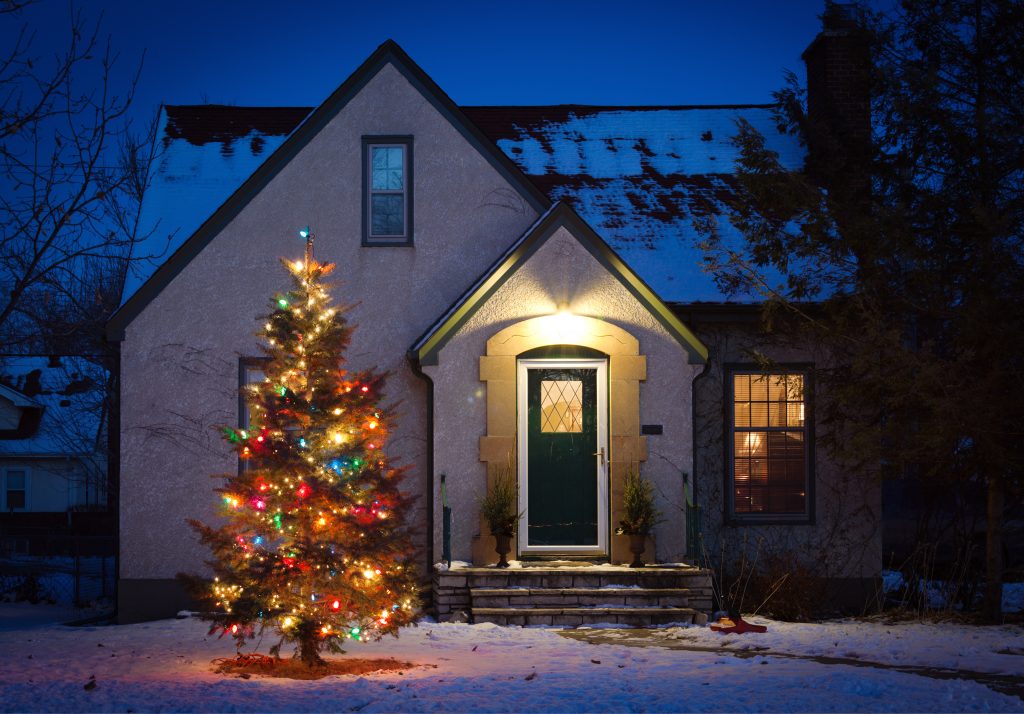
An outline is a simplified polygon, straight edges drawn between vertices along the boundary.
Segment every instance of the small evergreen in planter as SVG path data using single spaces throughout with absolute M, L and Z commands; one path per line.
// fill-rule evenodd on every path
M 516 531 L 520 514 L 517 510 L 518 498 L 517 481 L 511 465 L 498 469 L 491 487 L 479 503 L 481 515 L 487 523 L 490 531 L 496 538 L 496 551 L 500 556 L 498 567 L 509 567 L 506 557 L 510 549 L 510 542 Z
M 643 567 L 644 564 L 640 557 L 645 547 L 645 540 L 661 516 L 655 505 L 652 483 L 641 477 L 637 471 L 630 469 L 625 478 L 622 497 L 623 515 L 617 534 L 630 536 L 631 550 L 635 558 L 629 567 Z

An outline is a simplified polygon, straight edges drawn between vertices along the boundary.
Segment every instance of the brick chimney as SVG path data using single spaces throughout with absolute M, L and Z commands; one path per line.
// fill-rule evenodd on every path
M 831 189 L 849 188 L 856 191 L 864 189 L 863 182 L 854 177 L 864 176 L 863 165 L 869 155 L 871 134 L 870 117 L 870 55 L 868 33 L 858 25 L 856 3 L 838 3 L 826 0 L 822 30 L 801 55 L 807 67 L 808 141 L 809 146 L 808 171 Z

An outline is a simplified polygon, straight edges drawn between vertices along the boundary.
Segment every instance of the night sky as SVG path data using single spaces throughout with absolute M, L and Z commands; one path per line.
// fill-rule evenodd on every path
M 146 54 L 135 107 L 139 116 L 152 116 L 160 102 L 179 104 L 211 102 L 244 105 L 317 105 L 385 39 L 395 39 L 457 103 L 467 105 L 504 104 L 704 104 L 765 103 L 782 83 L 784 69 L 804 73 L 800 55 L 819 29 L 824 0 L 680 2 L 394 2 L 284 2 L 95 0 L 78 4 L 88 18 L 103 18 L 102 30 L 120 53 L 124 75 Z M 68 33 L 69 5 L 63 0 L 41 0 L 22 14 L 38 31 L 38 46 L 59 46 Z M 3 40 L 18 19 L 7 17 Z

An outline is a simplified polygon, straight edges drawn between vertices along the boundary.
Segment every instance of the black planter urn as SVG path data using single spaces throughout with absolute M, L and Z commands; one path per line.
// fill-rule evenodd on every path
M 641 557 L 645 550 L 646 534 L 629 534 L 630 544 L 630 552 L 634 555 L 633 560 L 629 567 L 634 568 L 644 567 L 645 564 Z
M 495 534 L 495 550 L 499 556 L 499 560 L 496 567 L 502 568 L 506 568 L 510 567 L 507 556 L 511 549 L 511 535 L 507 534 Z

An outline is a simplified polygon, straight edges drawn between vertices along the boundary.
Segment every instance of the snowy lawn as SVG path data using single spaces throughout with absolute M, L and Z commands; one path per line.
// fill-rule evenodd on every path
M 234 655 L 232 642 L 205 636 L 207 626 L 193 618 L 124 626 L 74 628 L 40 624 L 37 616 L 20 625 L 16 618 L 1 618 L 0 645 L 5 656 L 0 673 L 0 709 L 7 711 L 829 711 L 1024 711 L 1024 700 L 969 679 L 943 679 L 881 667 L 831 664 L 770 653 L 852 658 L 879 663 L 957 668 L 1000 675 L 1011 682 L 1024 676 L 1024 633 L 1021 629 L 912 624 L 838 623 L 799 626 L 756 619 L 770 627 L 765 635 L 722 636 L 701 628 L 673 628 L 646 633 L 646 646 L 589 643 L 564 637 L 554 630 L 426 623 L 405 631 L 400 639 L 352 646 L 349 657 L 395 657 L 424 665 L 398 673 L 330 677 L 315 681 L 228 677 L 212 673 L 211 659 Z M 596 629 L 588 634 L 621 638 L 621 631 Z M 728 651 L 753 646 L 770 648 L 756 653 Z

